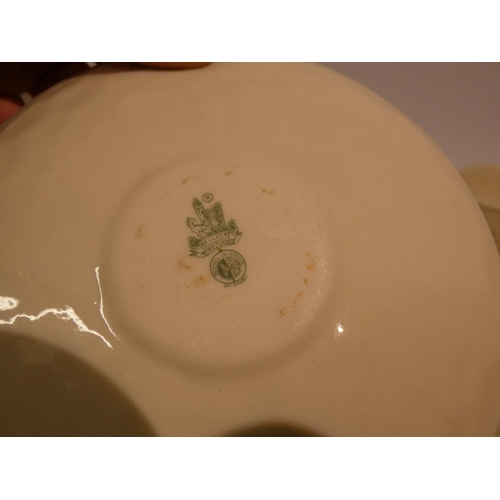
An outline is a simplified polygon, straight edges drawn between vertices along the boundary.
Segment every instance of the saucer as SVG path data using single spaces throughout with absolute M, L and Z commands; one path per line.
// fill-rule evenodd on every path
M 9 338 L 3 353 L 14 363 L 5 374 L 18 382 L 2 389 L 14 410 L 0 422 L 2 434 L 99 434 L 99 420 L 104 434 L 191 436 L 275 434 L 336 436 L 353 435 L 493 435 L 500 417 L 500 337 L 500 265 L 487 225 L 460 175 L 430 139 L 395 108 L 365 88 L 335 72 L 310 64 L 220 64 L 193 71 L 97 70 L 60 84 L 41 95 L 0 128 L 0 339 Z M 36 408 L 21 402 L 36 392 Z M 127 425 L 120 426 L 120 407 L 127 416 Z M 82 411 L 94 424 L 85 429 Z M 32 424 L 42 414 L 44 423 Z

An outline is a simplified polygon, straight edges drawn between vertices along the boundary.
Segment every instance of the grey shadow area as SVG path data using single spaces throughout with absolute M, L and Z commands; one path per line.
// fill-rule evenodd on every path
M 322 437 L 321 435 L 307 428 L 295 424 L 279 422 L 267 422 L 244 428 L 238 429 L 226 435 L 226 437 Z
M 111 436 L 155 436 L 154 431 L 140 412 L 124 393 L 107 378 L 78 358 L 46 343 L 25 335 L 2 330 L 0 334 L 0 436 Z

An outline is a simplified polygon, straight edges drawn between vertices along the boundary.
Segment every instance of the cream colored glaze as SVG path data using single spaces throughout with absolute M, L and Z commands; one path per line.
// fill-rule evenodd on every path
M 174 73 L 143 70 L 113 74 L 89 74 L 48 91 L 2 128 L 0 135 L 0 229 L 5 238 L 0 248 L 0 293 L 4 310 L 0 312 L 0 331 L 36 338 L 81 360 L 124 393 L 158 435 L 226 435 L 266 423 L 295 425 L 320 435 L 493 435 L 500 416 L 500 307 L 500 265 L 486 225 L 458 173 L 432 142 L 403 115 L 372 93 L 340 75 L 311 64 L 215 64 L 199 71 Z M 235 248 L 247 261 L 247 281 L 227 289 L 212 280 L 197 288 L 174 264 L 186 257 L 192 201 L 209 190 L 243 233 Z M 160 213 L 151 207 L 162 188 L 172 197 L 162 230 Z M 220 175 L 228 160 L 241 163 L 244 181 Z M 205 329 L 203 340 L 192 318 L 202 304 Z M 304 210 L 288 222 L 282 206 L 294 207 L 297 200 Z M 206 179 L 192 178 L 181 184 L 191 172 L 205 172 L 198 162 L 209 162 Z M 193 263 L 195 277 L 208 269 L 208 257 Z M 301 281 L 313 294 L 293 299 Z M 307 238 L 294 240 L 290 234 L 295 222 Z M 261 303 L 265 314 L 260 324 L 254 304 Z M 137 231 L 143 218 L 155 231 Z M 204 350 L 196 354 L 189 346 L 204 341 Z M 234 307 L 226 310 L 216 299 L 225 297 Z M 272 318 L 282 303 L 288 315 Z M 220 315 L 226 313 L 229 326 L 221 328 Z M 89 413 L 101 402 L 88 399 Z M 290 316 L 287 304 L 297 300 Z M 233 327 L 240 336 L 227 338 Z M 173 308 L 175 297 L 183 303 Z
M 461 174 L 470 189 L 480 205 L 492 209 L 500 210 L 500 167 L 492 165 L 479 165 L 469 167 L 461 170 Z
M 324 208 L 317 205 L 313 193 L 308 193 L 300 178 L 262 158 L 233 154 L 204 155 L 203 159 L 161 169 L 135 186 L 119 210 L 108 237 L 103 260 L 103 291 L 114 314 L 111 323 L 127 337 L 169 360 L 195 369 L 215 371 L 240 367 L 278 353 L 304 336 L 313 336 L 315 328 L 309 325 L 330 297 L 329 290 L 333 283 L 332 275 L 333 241 L 327 237 Z M 240 238 L 235 244 L 218 247 L 220 239 L 206 237 L 208 251 L 217 248 L 204 258 L 202 250 L 194 252 L 202 257 L 192 256 L 188 246 L 188 237 L 197 237 L 187 224 L 187 219 L 198 220 L 192 200 L 197 199 L 208 208 L 220 202 L 226 222 L 234 221 Z M 241 254 L 246 262 L 246 271 L 235 284 L 221 283 L 211 272 L 222 250 Z M 203 203 L 205 195 L 212 200 Z
M 490 228 L 498 250 L 500 253 L 500 167 L 489 165 L 482 165 L 465 168 L 461 172 L 462 176 L 478 202 Z

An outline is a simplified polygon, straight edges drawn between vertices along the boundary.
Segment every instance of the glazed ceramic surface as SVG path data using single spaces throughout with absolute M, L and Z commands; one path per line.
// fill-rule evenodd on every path
M 198 71 L 168 72 L 144 70 L 89 74 L 52 88 L 5 125 L 0 133 L 0 339 L 6 339 L 2 355 L 10 359 L 1 390 L 13 409 L 2 417 L 3 433 L 210 435 L 280 432 L 321 435 L 493 435 L 500 417 L 500 265 L 490 233 L 471 194 L 449 161 L 415 125 L 373 93 L 332 71 L 306 64 L 215 64 Z
M 484 165 L 466 168 L 461 173 L 465 181 L 478 202 L 488 224 L 490 228 L 498 250 L 500 253 L 500 167 L 489 165 Z

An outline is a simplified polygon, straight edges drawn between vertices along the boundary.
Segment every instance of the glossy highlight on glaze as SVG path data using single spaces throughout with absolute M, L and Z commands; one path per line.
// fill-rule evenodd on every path
M 113 349 L 112 345 L 103 335 L 96 331 L 89 328 L 84 322 L 76 313 L 73 307 L 66 305 L 65 308 L 47 308 L 35 315 L 23 313 L 18 314 L 6 320 L 0 318 L 0 325 L 13 325 L 19 319 L 27 319 L 33 322 L 51 314 L 64 321 L 72 321 L 75 325 L 77 331 L 84 333 L 89 333 L 98 337 L 105 343 L 107 347 Z M 94 270 L 98 286 L 100 298 L 99 305 L 99 312 L 110 333 L 118 340 L 120 340 L 109 323 L 104 313 L 104 302 L 100 280 L 99 271 L 99 265 Z M 0 296 L 0 311 L 5 311 L 14 309 L 19 305 L 20 301 L 12 297 L 8 297 Z
M 98 265 L 95 269 L 95 273 L 99 289 L 100 298 L 100 302 L 99 307 L 100 314 L 107 327 L 113 336 L 118 340 L 120 340 L 111 327 L 104 313 L 104 303 L 101 284 L 100 281 L 99 271 L 99 267 Z
M 0 296 L 0 311 L 5 311 L 15 309 L 19 304 L 19 300 L 15 298 L 11 297 L 8 297 Z
M 50 314 L 51 314 L 64 321 L 73 321 L 77 331 L 94 335 L 101 339 L 110 349 L 113 349 L 111 343 L 100 333 L 87 327 L 87 326 L 71 306 L 66 305 L 65 308 L 48 308 L 41 311 L 40 313 L 33 315 L 22 313 L 18 314 L 7 320 L 0 320 L 0 325 L 13 325 L 19 319 L 27 319 L 30 321 L 36 321 Z

